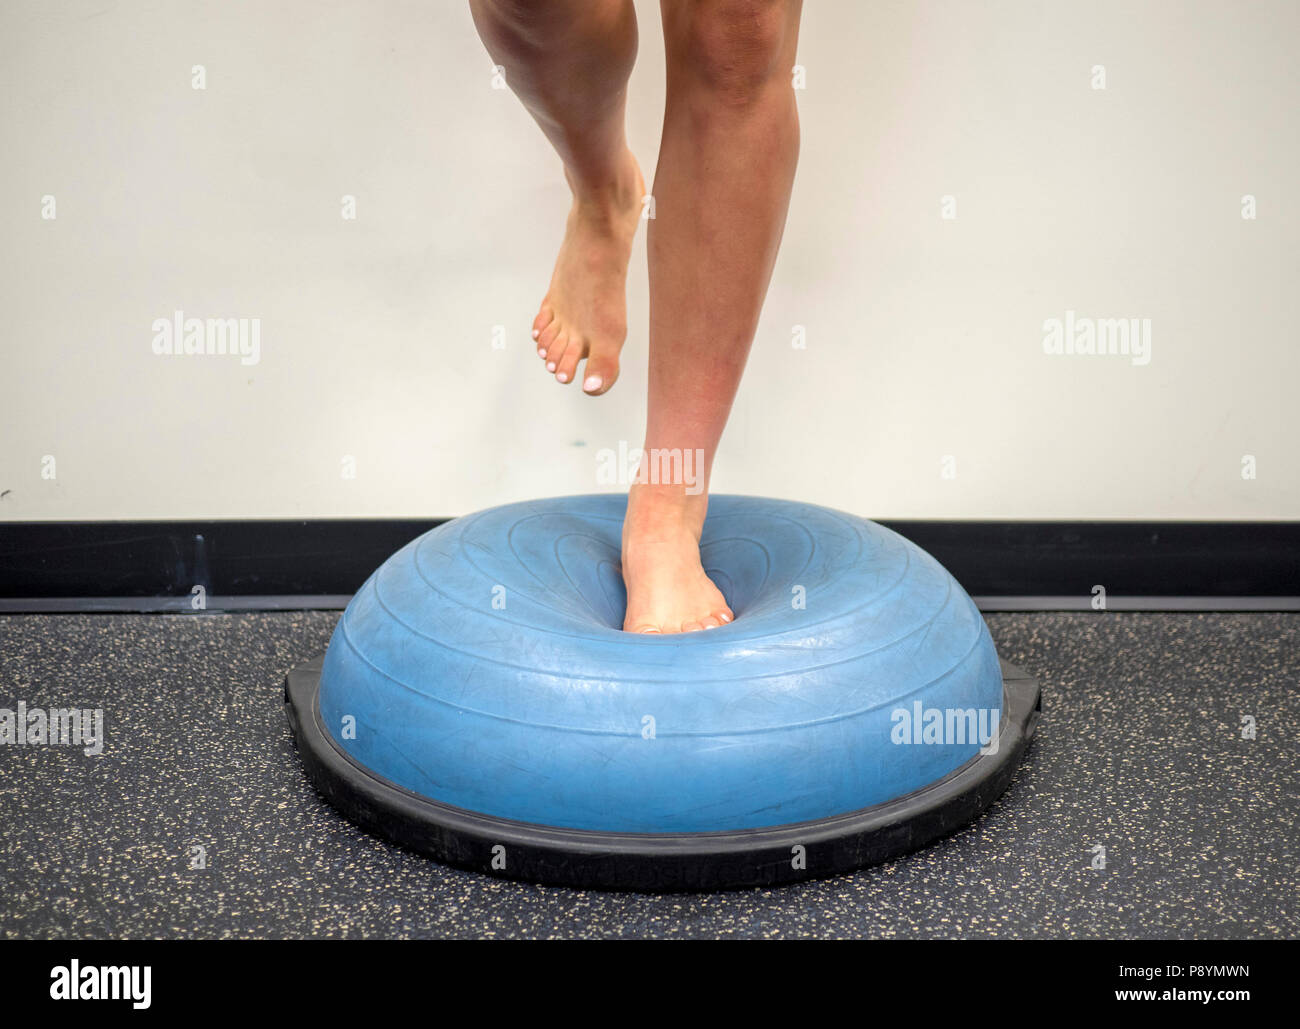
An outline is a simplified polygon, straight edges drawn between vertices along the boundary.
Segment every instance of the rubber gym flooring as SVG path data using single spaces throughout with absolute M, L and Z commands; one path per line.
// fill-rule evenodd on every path
M 976 822 L 917 854 L 852 874 L 780 889 L 680 896 L 585 892 L 517 883 L 450 869 L 363 834 L 320 800 L 301 770 L 283 711 L 283 677 L 290 667 L 324 650 L 339 612 L 172 615 L 13 615 L 0 617 L 0 706 L 103 708 L 104 753 L 88 756 L 75 746 L 0 745 L 0 938 L 284 937 L 1043 937 L 1255 938 L 1300 936 L 1296 868 L 1300 837 L 1300 614 L 993 613 L 986 616 L 1001 655 L 1040 678 L 1044 711 L 1034 742 L 1008 793 Z

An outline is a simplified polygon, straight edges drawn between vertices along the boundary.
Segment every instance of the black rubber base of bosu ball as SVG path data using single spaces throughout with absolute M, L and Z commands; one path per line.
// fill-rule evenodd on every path
M 677 834 L 633 834 L 559 828 L 491 817 L 432 801 L 378 777 L 352 759 L 333 740 L 320 721 L 318 698 L 322 657 L 296 667 L 286 678 L 286 707 L 293 734 L 308 775 L 321 794 L 348 819 L 371 832 L 450 865 L 500 877 L 582 888 L 655 892 L 677 892 L 781 885 L 839 873 L 888 860 L 918 848 L 969 823 L 1005 791 L 1033 734 L 1041 709 L 1039 683 L 1003 660 L 1004 702 L 999 741 L 941 780 L 896 800 L 821 820 L 751 830 Z

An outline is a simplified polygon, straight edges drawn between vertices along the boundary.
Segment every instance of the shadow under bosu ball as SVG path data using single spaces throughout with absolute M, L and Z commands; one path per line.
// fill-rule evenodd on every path
M 775 885 L 836 873 L 896 857 L 970 822 L 1005 790 L 1034 730 L 1040 706 L 1038 681 L 1000 659 L 980 612 L 949 573 L 916 545 L 872 521 L 804 503 L 736 496 L 713 496 L 700 545 L 704 565 L 737 616 L 727 626 L 690 634 L 642 635 L 620 631 L 626 597 L 618 566 L 625 497 L 611 494 L 548 499 L 502 506 L 455 519 L 408 543 L 375 571 L 347 606 L 325 654 L 291 671 L 286 680 L 287 712 L 306 771 L 320 792 L 349 819 L 379 835 L 453 865 L 494 875 L 578 887 L 658 891 Z

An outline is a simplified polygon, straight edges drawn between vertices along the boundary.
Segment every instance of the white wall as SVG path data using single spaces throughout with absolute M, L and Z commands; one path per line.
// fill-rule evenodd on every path
M 490 63 L 461 1 L 6 0 L 0 11 L 0 309 L 0 519 L 444 516 L 531 496 L 598 490 L 596 452 L 639 439 L 644 415 L 646 295 L 643 246 L 633 258 L 625 372 L 612 394 L 594 401 L 542 374 L 528 332 L 562 229 L 567 197 L 556 158 L 511 93 L 491 89 Z M 1300 4 L 1279 2 L 806 2 L 800 49 L 803 153 L 782 254 L 715 479 L 716 490 L 808 499 L 875 517 L 1245 519 L 1300 518 L 1298 372 Z M 261 319 L 261 359 L 154 355 L 152 322 L 180 308 L 188 317 Z M 1152 359 L 1044 354 L 1044 319 L 1150 318 Z M 664 85 L 657 3 L 641 0 L 641 57 L 631 85 L 630 137 L 646 169 L 655 164 Z M 356 195 L 357 220 L 340 217 L 342 195 Z M 206 90 L 191 88 L 191 66 L 206 67 Z M 1244 194 L 1257 197 L 1257 219 L 1242 219 Z M 806 326 L 807 349 L 791 347 L 792 326 Z M 493 325 L 505 326 L 506 349 L 492 349 Z M 941 218 L 943 196 L 955 197 L 956 219 Z M 1255 456 L 1257 477 L 1242 478 L 1243 455 Z M 356 479 L 342 477 L 344 455 L 356 458 Z M 1093 89 L 1093 66 L 1105 66 L 1105 89 Z M 54 196 L 57 218 L 42 218 L 44 196 Z

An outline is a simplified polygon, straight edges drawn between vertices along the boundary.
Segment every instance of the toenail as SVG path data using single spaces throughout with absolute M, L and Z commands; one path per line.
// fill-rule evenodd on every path
M 536 340 L 540 335 L 540 330 L 533 329 L 532 332 L 532 338 Z
M 566 373 L 559 373 L 557 376 L 558 381 L 562 383 L 566 383 L 568 381 L 568 377 Z
M 591 392 L 598 390 L 601 386 L 603 381 L 601 377 L 597 376 L 589 376 L 584 382 L 583 387 L 584 391 Z
M 554 372 L 556 368 L 555 362 L 548 362 L 547 367 L 547 371 Z

